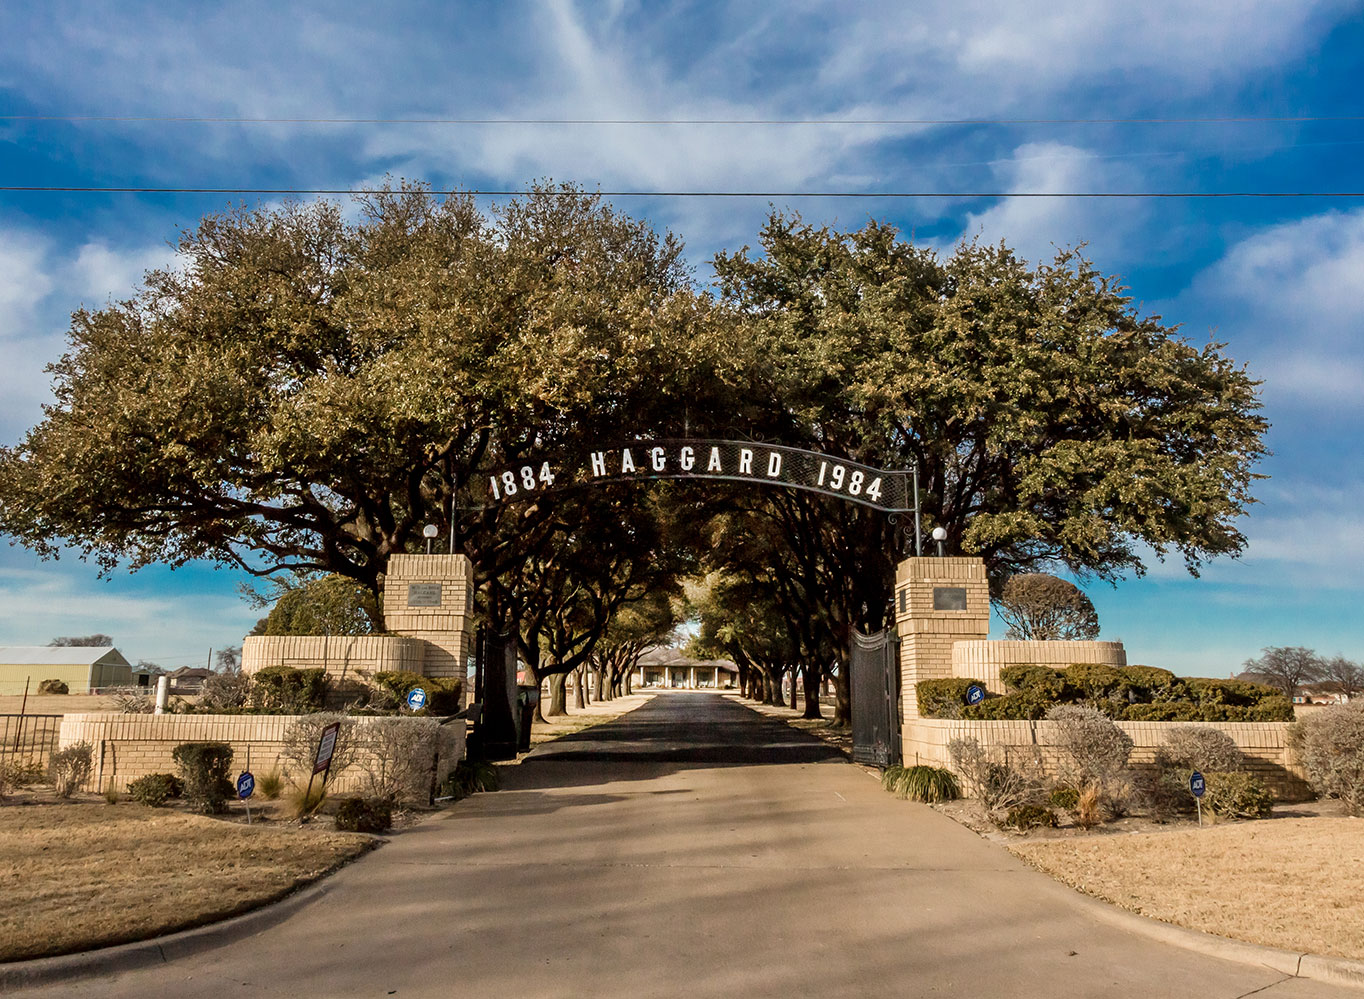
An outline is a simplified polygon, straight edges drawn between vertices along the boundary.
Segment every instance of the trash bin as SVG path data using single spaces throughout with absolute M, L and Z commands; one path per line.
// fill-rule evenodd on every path
M 518 752 L 528 752 L 530 748 L 530 735 L 533 721 L 540 699 L 540 687 L 536 685 L 517 685 L 517 700 L 519 711 L 518 744 L 517 748 Z

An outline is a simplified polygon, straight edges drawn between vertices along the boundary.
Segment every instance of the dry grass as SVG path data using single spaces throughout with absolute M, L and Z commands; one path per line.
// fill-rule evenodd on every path
M 1354 958 L 1364 957 L 1364 863 L 1364 820 L 1321 816 L 1228 824 L 1164 832 L 1100 836 L 1010 844 L 1008 848 L 1031 864 L 1073 887 L 1147 916 L 1197 930 L 1289 950 Z
M 0 898 L 0 961 L 74 952 L 144 938 L 225 918 L 281 897 L 372 847 L 372 838 L 311 828 L 247 826 L 194 815 L 100 802 L 0 807 Z
M 657 691 L 637 692 L 627 696 L 622 696 L 609 701 L 595 701 L 582 709 L 573 706 L 573 695 L 568 695 L 568 714 L 548 718 L 543 722 L 537 719 L 532 725 L 530 741 L 532 748 L 614 719 L 642 705 L 657 695 Z

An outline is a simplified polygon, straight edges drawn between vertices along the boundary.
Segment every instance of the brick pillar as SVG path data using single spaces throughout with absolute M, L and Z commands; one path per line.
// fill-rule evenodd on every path
M 957 640 L 986 639 L 989 628 L 990 605 L 986 570 L 983 560 L 971 557 L 911 557 L 898 565 L 895 601 L 897 629 L 901 642 L 901 700 L 904 722 L 919 718 L 915 686 L 920 679 L 943 678 L 952 676 L 952 646 Z
M 473 566 L 464 555 L 405 555 L 391 555 L 384 583 L 384 622 L 389 632 L 422 640 L 421 673 L 428 676 L 465 678 L 467 657 L 472 653 Z M 465 690 L 466 703 L 470 692 Z

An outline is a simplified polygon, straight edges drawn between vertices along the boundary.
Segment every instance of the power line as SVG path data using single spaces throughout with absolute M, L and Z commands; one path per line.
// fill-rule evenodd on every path
M 1364 198 L 1364 191 L 1215 191 L 1033 192 L 1003 191 L 743 191 L 547 190 L 537 192 L 542 195 L 573 197 L 586 195 L 591 196 L 633 198 L 704 198 L 727 199 L 756 198 L 773 199 L 796 198 L 860 199 L 998 199 L 1019 198 L 1052 199 L 1230 199 Z M 372 195 L 386 193 L 382 188 L 145 187 L 37 185 L 0 185 L 0 192 L 19 193 L 175 194 L 252 195 Z M 443 189 L 428 192 L 437 196 L 523 196 L 538 193 L 524 189 Z
M 203 124 L 344 124 L 447 125 L 607 125 L 640 126 L 703 125 L 747 126 L 758 125 L 791 126 L 953 126 L 1194 124 L 1198 125 L 1300 123 L 1343 123 L 1364 121 L 1364 115 L 1210 116 L 1204 117 L 1074 118 L 814 118 L 810 119 L 758 118 L 532 118 L 310 117 L 180 116 L 139 115 L 0 115 L 0 121 L 30 122 L 125 122 Z

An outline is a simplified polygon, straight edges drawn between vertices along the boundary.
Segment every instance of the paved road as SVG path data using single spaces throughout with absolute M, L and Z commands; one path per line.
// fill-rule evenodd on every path
M 1067 890 L 930 809 L 892 799 L 863 769 L 847 764 L 819 743 L 717 694 L 669 692 L 619 720 L 545 746 L 509 772 L 507 791 L 477 796 L 415 828 L 333 878 L 327 895 L 263 934 L 162 967 L 43 990 L 34 994 L 144 997 L 148 996 L 543 997 L 749 999 L 768 997 L 1177 997 L 1357 997 L 1361 994 L 1199 955 L 1091 921 Z

